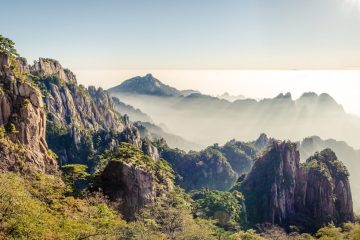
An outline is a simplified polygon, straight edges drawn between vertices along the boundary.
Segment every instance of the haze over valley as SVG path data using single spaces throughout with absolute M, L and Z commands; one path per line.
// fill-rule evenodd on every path
M 0 31 L 0 239 L 9 240 L 316 240 L 360 240 L 360 0 L 225 0 L 178 0 L 95 0 L 29 1 L 13 0 L 1 2 Z
M 125 102 L 140 109 L 151 117 L 157 123 L 163 123 L 174 133 L 180 136 L 189 138 L 193 141 L 203 146 L 215 143 L 223 143 L 232 138 L 247 140 L 255 139 L 259 135 L 264 132 L 274 137 L 282 139 L 289 139 L 297 141 L 309 136 L 317 135 L 323 138 L 334 138 L 338 140 L 344 140 L 352 146 L 358 148 L 360 144 L 357 137 L 360 132 L 360 119 L 355 115 L 347 113 L 342 105 L 327 93 L 304 92 L 299 98 L 293 98 L 291 93 L 279 93 L 272 98 L 251 99 L 243 97 L 231 102 L 220 98 L 202 94 L 196 89 L 191 92 L 184 92 L 166 85 L 150 74 L 143 77 L 135 77 L 114 88 L 109 89 L 110 93 Z M 262 89 L 261 84 L 257 88 Z

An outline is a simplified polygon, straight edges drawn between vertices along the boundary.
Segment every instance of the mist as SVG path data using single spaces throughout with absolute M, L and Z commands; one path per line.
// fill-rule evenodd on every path
M 200 146 L 205 146 L 215 143 L 222 144 L 233 138 L 247 141 L 255 139 L 262 133 L 266 133 L 271 136 L 280 139 L 288 139 L 294 141 L 298 141 L 309 136 L 317 135 L 325 139 L 332 138 L 345 141 L 355 148 L 360 148 L 360 143 L 358 137 L 360 133 L 360 118 L 346 113 L 341 106 L 330 96 L 326 94 L 317 95 L 313 93 L 308 93 L 294 101 L 289 94 L 283 94 L 271 99 L 265 99 L 258 101 L 251 99 L 239 100 L 232 102 L 196 93 L 186 97 L 163 97 L 143 95 L 121 94 L 116 94 L 121 100 L 135 107 L 140 109 L 151 117 L 155 123 L 165 125 L 171 133 L 178 135 L 196 143 Z

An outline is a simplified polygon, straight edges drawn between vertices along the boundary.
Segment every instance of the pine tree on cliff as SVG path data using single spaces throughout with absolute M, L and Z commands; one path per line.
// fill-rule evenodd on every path
M 0 52 L 2 52 L 8 55 L 9 56 L 19 56 L 19 55 L 16 50 L 14 46 L 15 46 L 15 44 L 12 40 L 1 35 L 0 36 Z

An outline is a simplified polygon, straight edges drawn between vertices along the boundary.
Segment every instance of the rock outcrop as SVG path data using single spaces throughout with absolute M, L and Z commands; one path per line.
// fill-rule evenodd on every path
M 39 78 L 35 81 L 43 91 L 45 101 L 49 120 L 60 124 L 71 125 L 89 130 L 110 129 L 117 131 L 122 131 L 125 127 L 120 117 L 116 113 L 112 99 L 109 94 L 100 88 L 90 87 L 87 89 L 81 85 L 77 85 L 76 77 L 70 70 L 64 69 L 56 60 L 39 58 L 39 61 L 35 61 L 34 65 L 29 67 L 32 74 Z
M 29 67 L 30 71 L 38 75 L 58 76 L 61 80 L 67 83 L 71 83 L 75 84 L 77 83 L 75 75 L 69 70 L 62 67 L 58 61 L 52 59 L 46 58 L 40 58 L 39 60 L 34 62 L 34 65 L 30 66 Z
M 56 60 L 40 58 L 39 61 L 35 61 L 34 65 L 29 67 L 30 71 L 36 78 L 35 82 L 40 88 L 44 97 L 46 111 L 49 128 L 47 135 L 48 144 L 59 155 L 60 164 L 75 163 L 81 163 L 91 165 L 91 157 L 97 151 L 94 147 L 94 134 L 100 132 L 106 132 L 101 135 L 107 138 L 100 141 L 110 143 L 107 147 L 119 145 L 117 144 L 122 141 L 129 142 L 141 148 L 142 142 L 140 138 L 140 134 L 126 116 L 121 116 L 115 109 L 113 99 L 107 92 L 102 89 L 91 86 L 87 89 L 83 85 L 78 85 L 75 75 L 69 70 L 62 67 Z M 111 137 L 117 139 L 108 139 Z
M 154 202 L 156 195 L 156 190 L 154 180 L 151 173 L 136 168 L 136 167 L 126 163 L 114 161 L 110 161 L 102 174 L 102 181 L 106 183 L 104 186 L 104 191 L 106 195 L 110 196 L 110 200 L 117 202 L 120 204 L 119 208 L 124 216 L 130 219 L 143 207 L 146 205 Z
M 0 82 L 1 86 L 0 93 L 0 127 L 7 132 L 2 132 L 0 148 L 0 170 L 5 171 L 10 170 L 14 171 L 41 172 L 52 173 L 56 171 L 57 165 L 55 160 L 50 156 L 45 138 L 46 124 L 46 116 L 43 108 L 44 106 L 39 89 L 32 84 L 28 79 L 27 74 L 28 69 L 22 59 L 16 59 L 5 54 L 0 53 Z
M 250 172 L 241 184 L 242 191 L 245 194 L 247 214 L 250 224 L 269 223 L 287 227 L 291 225 L 295 225 L 308 231 L 314 231 L 325 224 L 332 222 L 339 224 L 348 221 L 352 221 L 354 217 L 353 214 L 352 199 L 347 170 L 343 164 L 339 161 L 332 150 L 326 149 L 309 158 L 304 165 L 300 165 L 300 158 L 296 144 L 289 142 L 278 142 L 274 141 L 270 150 L 257 160 Z
M 173 177 L 171 168 L 164 160 L 155 160 L 146 154 L 140 149 L 133 145 L 126 143 L 121 143 L 118 147 L 114 148 L 113 151 L 105 153 L 103 157 L 103 161 L 107 162 L 105 167 L 101 172 L 102 188 L 104 192 L 113 202 L 117 202 L 119 205 L 118 207 L 120 212 L 129 220 L 134 219 L 136 213 L 146 205 L 154 202 L 156 197 L 158 197 L 169 192 L 173 189 Z

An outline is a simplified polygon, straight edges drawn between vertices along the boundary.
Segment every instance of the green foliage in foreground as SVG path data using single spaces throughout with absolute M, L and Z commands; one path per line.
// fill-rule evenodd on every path
M 87 172 L 88 167 L 86 165 L 78 164 L 69 164 L 62 166 L 62 168 L 63 178 L 66 184 L 69 187 L 69 191 L 74 195 L 80 196 L 86 189 L 88 187 L 91 175 Z
M 194 214 L 199 217 L 208 219 L 212 219 L 216 220 L 218 225 L 226 229 L 230 229 L 234 230 L 240 228 L 240 223 L 244 222 L 243 215 L 244 213 L 242 207 L 244 199 L 243 195 L 237 191 L 227 192 L 215 191 L 204 190 L 200 191 L 192 192 L 192 197 L 195 201 L 194 208 Z
M 84 199 L 78 199 L 71 197 L 65 197 L 65 186 L 58 177 L 45 175 L 40 175 L 25 179 L 13 173 L 2 173 L 0 177 L 0 239 L 6 238 L 9 239 L 117 239 L 121 236 L 122 230 L 126 223 L 120 218 L 116 212 L 109 207 L 104 199 L 100 196 L 95 194 Z
M 0 239 L 100 239 L 149 240 L 153 239 L 160 240 L 176 239 L 183 240 L 262 240 L 266 239 L 293 240 L 310 240 L 314 239 L 329 240 L 360 240 L 360 225 L 350 223 L 344 224 L 341 228 L 330 225 L 320 229 L 314 236 L 296 233 L 287 234 L 282 229 L 274 228 L 264 229 L 261 233 L 257 233 L 253 230 L 241 231 L 227 231 L 216 226 L 213 220 L 206 220 L 198 217 L 194 219 L 192 210 L 195 205 L 191 198 L 181 189 L 177 187 L 167 194 L 159 197 L 155 203 L 144 208 L 137 216 L 134 222 L 125 222 L 100 193 L 85 194 L 80 198 L 65 195 L 68 189 L 58 176 L 38 175 L 25 178 L 13 173 L 0 173 Z M 216 199 L 223 193 L 215 192 L 206 197 L 209 209 L 218 207 L 228 209 L 227 204 L 221 204 Z M 82 176 L 83 168 L 78 166 L 72 166 L 67 168 L 78 176 Z
M 141 169 L 152 174 L 158 187 L 161 188 L 161 187 L 165 181 L 172 180 L 174 179 L 173 171 L 169 164 L 164 160 L 155 161 L 141 150 L 135 146 L 129 143 L 121 142 L 119 146 L 111 150 L 105 151 L 105 153 L 101 155 L 100 159 L 100 163 L 98 167 L 97 172 L 101 172 L 106 166 L 109 161 L 119 161 L 133 166 L 136 168 Z

